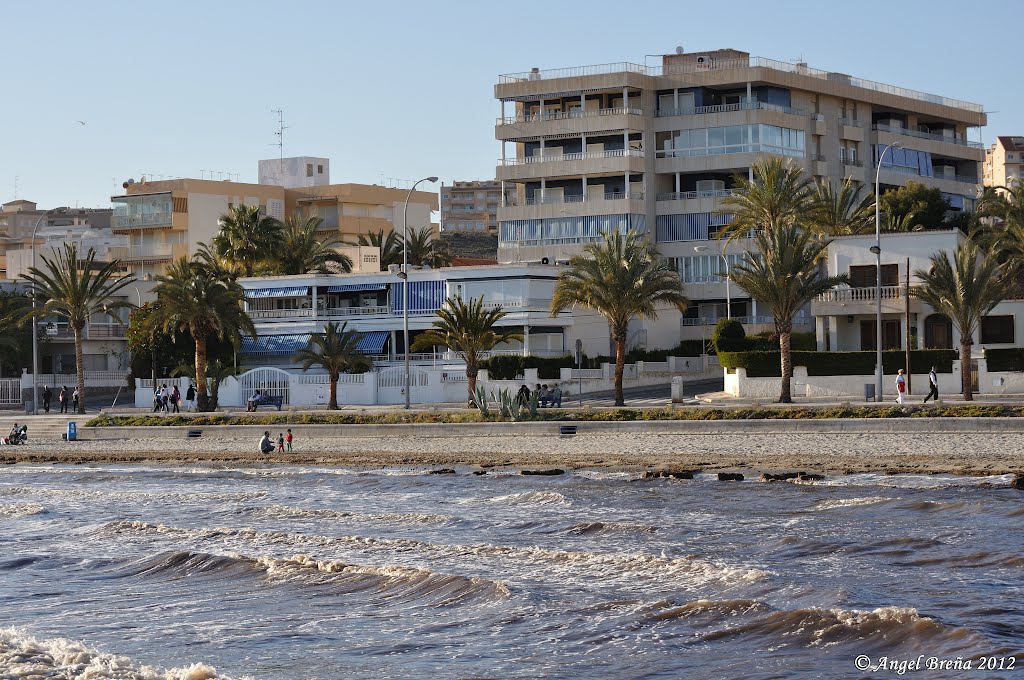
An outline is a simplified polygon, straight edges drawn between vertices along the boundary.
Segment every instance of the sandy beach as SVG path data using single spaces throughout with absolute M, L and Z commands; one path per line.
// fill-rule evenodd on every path
M 579 468 L 633 468 L 642 469 L 774 471 L 803 470 L 835 474 L 862 472 L 914 473 L 947 473 L 973 475 L 1007 474 L 1024 471 L 1024 433 L 727 433 L 618 433 L 580 434 L 573 437 L 543 436 L 429 437 L 405 436 L 304 438 L 298 430 L 294 453 L 264 455 L 254 452 L 257 443 L 251 438 L 209 438 L 189 440 L 132 439 L 51 443 L 38 442 L 22 447 L 0 449 L 1 462 L 121 463 L 125 462 L 255 464 L 275 463 L 356 466 L 494 466 Z

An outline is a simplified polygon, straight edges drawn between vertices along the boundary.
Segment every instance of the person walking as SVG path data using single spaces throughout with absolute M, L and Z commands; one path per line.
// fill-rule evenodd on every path
M 904 373 L 904 369 L 899 369 L 896 381 L 897 398 L 896 401 L 898 404 L 903 405 L 905 400 L 906 384 L 906 379 Z
M 939 397 L 938 388 L 938 379 L 936 367 L 932 366 L 929 375 L 929 394 L 924 398 L 923 403 L 926 403 L 931 398 L 938 402 Z
M 68 398 L 67 391 L 67 387 L 63 386 L 59 393 L 58 398 L 60 405 L 60 413 L 67 413 L 67 404 Z
M 189 386 L 186 392 L 186 411 L 195 411 L 196 407 L 195 401 L 196 397 L 196 392 L 195 385 L 190 382 Z
M 44 386 L 42 394 L 44 412 L 49 413 L 50 409 L 50 405 L 52 393 L 49 386 Z
M 173 408 L 172 413 L 180 413 L 180 406 L 181 396 L 179 388 L 177 384 L 174 384 L 171 396 L 171 401 Z
M 80 399 L 78 388 L 76 387 L 72 395 L 73 413 L 77 413 L 79 408 L 79 397 Z
M 289 452 L 293 451 L 292 450 L 293 434 L 291 429 L 289 428 L 286 433 L 285 438 L 287 450 Z
M 165 412 L 169 412 L 169 393 L 166 384 L 162 384 L 160 390 L 160 398 L 162 410 Z

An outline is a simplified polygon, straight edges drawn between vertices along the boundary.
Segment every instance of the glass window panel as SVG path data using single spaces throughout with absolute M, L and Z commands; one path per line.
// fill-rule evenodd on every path
M 725 141 L 726 145 L 739 145 L 743 144 L 743 134 L 745 127 L 743 126 L 731 126 L 726 128 L 725 129 Z
M 708 129 L 708 147 L 719 147 L 725 145 L 725 128 L 722 128 L 712 128 Z

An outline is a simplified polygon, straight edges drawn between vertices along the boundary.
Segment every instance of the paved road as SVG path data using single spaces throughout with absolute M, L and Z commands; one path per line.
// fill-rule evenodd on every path
M 666 407 L 670 402 L 671 396 L 671 388 L 670 384 L 623 389 L 626 406 L 638 408 Z M 690 396 L 710 392 L 722 391 L 724 387 L 724 378 L 714 378 L 710 379 L 684 381 L 684 396 Z M 612 391 L 587 394 L 583 395 L 583 404 L 593 406 L 614 406 L 614 395 Z M 579 397 L 574 395 L 572 399 L 563 402 L 563 407 L 579 406 Z

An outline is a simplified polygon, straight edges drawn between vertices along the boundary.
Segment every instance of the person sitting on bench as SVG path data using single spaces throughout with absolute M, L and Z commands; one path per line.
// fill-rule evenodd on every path
M 247 412 L 253 412 L 257 410 L 257 406 L 261 398 L 261 391 L 257 389 L 247 401 Z

